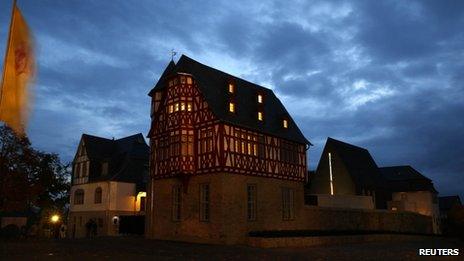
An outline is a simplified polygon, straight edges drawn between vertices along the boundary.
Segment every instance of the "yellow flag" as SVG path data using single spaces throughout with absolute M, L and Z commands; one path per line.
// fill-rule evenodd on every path
M 12 16 L 4 66 L 3 77 L 0 93 L 0 121 L 4 122 L 16 132 L 20 136 L 24 135 L 27 121 L 29 101 L 28 85 L 32 82 L 34 75 L 35 63 L 33 51 L 33 41 L 26 22 L 23 17 L 18 7 L 14 4 Z

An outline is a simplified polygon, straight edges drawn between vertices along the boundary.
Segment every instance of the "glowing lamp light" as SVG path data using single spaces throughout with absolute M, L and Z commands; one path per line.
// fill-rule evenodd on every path
M 57 214 L 53 215 L 52 215 L 50 219 L 51 222 L 53 223 L 57 223 L 59 220 L 60 219 L 59 215 L 55 215 Z

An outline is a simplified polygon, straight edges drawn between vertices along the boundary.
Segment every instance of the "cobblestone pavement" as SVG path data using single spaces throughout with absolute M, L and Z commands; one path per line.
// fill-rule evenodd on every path
M 140 260 L 419 260 L 423 258 L 418 255 L 418 248 L 442 248 L 459 249 L 460 256 L 439 257 L 440 260 L 464 260 L 464 242 L 456 239 L 444 238 L 432 238 L 420 241 L 369 243 L 299 248 L 260 249 L 243 246 L 225 246 L 150 240 L 139 237 L 108 237 L 104 238 L 65 240 L 24 240 L 0 241 L 0 260 L 129 260 L 133 261 Z

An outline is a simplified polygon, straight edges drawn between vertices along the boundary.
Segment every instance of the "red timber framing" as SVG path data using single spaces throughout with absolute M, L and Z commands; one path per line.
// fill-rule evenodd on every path
M 168 78 L 166 87 L 152 95 L 152 126 L 149 134 L 151 150 L 150 162 L 152 178 L 156 179 L 174 177 L 180 175 L 194 175 L 218 172 L 258 176 L 299 181 L 305 181 L 306 165 L 306 145 L 225 123 L 217 119 L 210 110 L 207 103 L 200 92 L 192 75 L 179 73 Z M 225 107 L 226 112 L 229 107 Z

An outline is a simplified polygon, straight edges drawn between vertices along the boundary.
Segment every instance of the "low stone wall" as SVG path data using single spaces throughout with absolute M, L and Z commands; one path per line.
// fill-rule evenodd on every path
M 405 233 L 432 234 L 432 221 L 430 217 L 410 212 L 402 212 L 382 210 L 349 209 L 329 208 L 304 206 L 304 212 L 303 227 L 307 230 L 349 230 L 372 231 L 388 231 Z
M 356 209 L 374 209 L 374 202 L 372 196 L 347 195 L 341 195 L 319 194 L 311 195 L 317 197 L 317 206 L 322 207 L 332 207 Z
M 1 222 L 0 228 L 2 228 L 10 224 L 15 225 L 19 228 L 23 227 L 21 226 L 26 226 L 27 222 L 27 217 L 0 217 L 0 224 Z
M 422 240 L 428 236 L 406 235 L 384 234 L 371 234 L 369 235 L 360 235 L 338 236 L 324 236 L 302 237 L 279 237 L 275 238 L 257 237 L 249 237 L 248 245 L 253 247 L 268 248 L 291 247 L 305 247 L 321 245 L 329 245 L 344 244 L 368 242 L 376 242 L 403 241 Z

